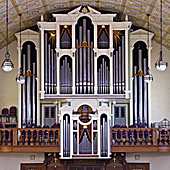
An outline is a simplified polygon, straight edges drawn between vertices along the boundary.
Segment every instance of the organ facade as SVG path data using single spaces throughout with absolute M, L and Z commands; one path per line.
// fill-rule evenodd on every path
M 142 30 L 139 32 L 134 32 L 130 33 L 131 21 L 116 22 L 116 14 L 104 14 L 88 6 L 81 6 L 66 14 L 53 14 L 55 21 L 51 22 L 38 22 L 39 34 L 30 30 L 22 32 L 22 50 L 18 53 L 23 55 L 21 61 L 24 73 L 29 70 L 38 77 L 27 75 L 25 84 L 21 86 L 18 94 L 19 100 L 19 116 L 18 121 L 19 127 L 25 127 L 28 125 L 34 126 L 41 125 L 51 126 L 56 123 L 60 124 L 60 158 L 67 159 L 84 157 L 105 158 L 110 158 L 111 154 L 111 135 L 110 128 L 117 125 L 127 127 L 131 124 L 149 126 L 149 104 L 150 98 L 149 94 L 150 86 L 144 80 L 144 76 L 137 75 L 140 69 L 146 75 L 148 68 L 151 55 L 150 50 L 147 46 L 147 32 Z M 149 37 L 151 41 L 152 35 L 150 32 Z

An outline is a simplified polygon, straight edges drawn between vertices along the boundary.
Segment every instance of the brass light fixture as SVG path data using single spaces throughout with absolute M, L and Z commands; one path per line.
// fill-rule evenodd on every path
M 167 68 L 168 64 L 164 59 L 163 61 L 163 57 L 162 42 L 162 0 L 160 0 L 160 5 L 161 3 L 160 8 L 160 21 L 161 35 L 161 41 L 160 46 L 159 59 L 156 61 L 155 66 L 156 67 L 158 71 L 163 71 Z
M 17 83 L 22 84 L 26 83 L 25 82 L 25 76 L 23 74 L 22 66 L 21 61 L 21 57 L 20 59 L 20 67 L 18 75 L 17 74 L 16 79 Z M 22 56 L 21 49 L 21 14 L 19 14 L 20 18 L 20 54 L 21 52 L 20 56 Z
M 4 71 L 6 72 L 10 72 L 13 68 L 14 66 L 11 60 L 10 61 L 10 56 L 8 46 L 8 0 L 6 0 L 6 50 L 5 59 L 2 64 L 2 66 L 1 66 Z

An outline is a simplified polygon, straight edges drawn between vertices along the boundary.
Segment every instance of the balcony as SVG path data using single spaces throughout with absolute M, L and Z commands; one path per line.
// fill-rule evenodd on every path
M 56 152 L 60 153 L 60 128 L 0 128 L 0 152 Z M 170 128 L 111 128 L 111 152 L 170 152 Z
M 0 130 L 0 152 L 60 152 L 60 128 L 3 128 L 1 129 Z
M 170 129 L 168 128 L 111 128 L 111 152 L 169 152 L 170 150 Z

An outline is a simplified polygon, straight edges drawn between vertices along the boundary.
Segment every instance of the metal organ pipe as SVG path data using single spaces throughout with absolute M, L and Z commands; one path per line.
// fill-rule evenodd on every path
M 63 156 L 66 156 L 66 121 L 67 120 L 63 119 Z
M 54 74 L 53 76 L 54 72 L 54 67 L 53 54 L 53 49 L 51 49 L 51 92 L 53 95 L 54 85 Z
M 88 75 L 87 73 L 88 81 L 87 79 L 88 83 L 87 81 L 88 90 L 88 94 L 90 94 L 90 49 L 89 46 L 87 50 L 88 50 L 87 54 L 88 58 L 88 66 L 87 64 L 88 71 Z M 90 30 L 87 30 L 87 45 L 90 46 Z
M 139 78 L 139 123 L 142 123 L 143 111 L 143 101 L 142 98 L 143 100 L 142 91 L 142 76 L 138 76 Z M 142 50 L 140 49 L 138 50 L 139 54 L 139 61 L 138 59 L 139 63 L 139 70 L 142 70 Z
M 94 82 L 92 81 L 94 81 L 93 76 L 94 73 L 93 68 L 93 60 L 94 58 L 93 53 L 93 49 L 91 47 L 91 92 L 93 95 L 93 86 Z M 91 42 L 91 46 L 93 47 L 93 42 Z
M 105 154 L 105 117 L 103 117 L 103 133 L 102 137 L 103 143 L 103 157 Z
M 35 76 L 33 76 L 32 89 L 32 105 L 33 103 L 32 108 L 33 115 L 32 119 L 33 117 L 33 122 L 31 122 L 35 125 L 36 114 L 35 116 L 36 112 L 35 111 Z M 33 63 L 33 74 L 35 74 L 35 63 Z
M 83 48 L 83 86 L 84 94 L 86 94 L 86 48 Z M 83 41 L 86 41 L 86 19 L 83 19 Z
M 79 48 L 79 52 L 80 60 L 79 66 L 80 74 L 78 75 L 80 75 L 79 79 L 80 77 L 80 94 L 82 94 L 82 48 L 83 47 Z M 79 46 L 83 45 L 82 44 L 82 26 L 80 26 L 79 29 Z
M 58 93 L 57 92 L 57 76 L 56 73 L 57 75 L 56 62 L 56 53 L 54 53 L 54 94 Z
M 67 82 L 68 78 L 68 73 L 67 62 L 67 58 L 66 56 L 64 61 L 65 63 L 65 68 L 64 66 L 65 72 L 64 77 L 65 75 L 65 81 L 64 85 L 65 89 L 65 93 L 67 93 L 68 87 L 67 88 L 68 80 Z
M 116 78 L 116 94 L 120 93 L 118 91 L 118 72 L 119 74 L 118 70 L 119 72 L 118 65 L 118 51 L 116 51 L 116 76 L 115 74 Z
M 26 87 L 25 86 L 25 82 L 22 86 L 22 126 L 25 126 L 26 124 L 26 104 L 25 99 L 26 101 L 25 93 Z M 25 66 L 25 54 L 23 54 L 23 74 L 25 74 L 25 69 L 26 71 Z
M 124 46 L 124 36 L 122 36 L 122 93 L 124 93 L 125 87 L 125 59 Z
M 47 60 L 47 33 L 45 33 L 45 48 L 44 46 L 45 53 L 44 51 L 45 59 L 45 92 L 47 95 L 48 81 L 48 72 L 47 67 L 48 69 L 47 65 L 48 61 Z
M 30 90 L 31 84 L 31 77 L 27 76 L 27 123 L 30 124 L 31 124 L 31 90 L 30 92 L 31 88 Z M 30 67 L 31 60 L 31 56 L 30 55 L 31 51 L 30 44 L 28 44 L 27 47 L 27 70 L 31 70 L 31 65 Z
M 114 54 L 113 57 L 113 92 L 115 95 L 116 91 L 116 79 L 115 75 L 116 67 L 114 66 L 116 66 L 115 62 L 115 58 L 116 58 Z
M 79 75 L 78 71 L 79 69 L 78 70 L 79 66 L 79 58 L 78 60 L 79 52 L 78 54 L 79 50 L 78 48 L 76 51 L 76 92 L 78 95 L 79 89 Z M 78 46 L 78 38 L 76 41 L 76 46 Z
M 144 115 L 143 122 L 146 126 L 147 124 L 147 115 L 148 117 L 147 112 L 147 84 L 144 80 Z M 144 63 L 144 74 L 147 74 L 147 63 L 146 58 L 142 59 L 145 61 L 143 61 Z
M 51 92 L 51 70 L 50 69 L 51 61 L 50 50 L 51 52 L 50 48 L 51 50 L 51 46 L 52 45 L 48 44 L 48 87 L 49 89 L 48 94 L 52 93 Z
M 138 110 L 137 103 L 137 76 L 135 76 L 134 79 L 134 95 L 133 93 L 134 99 L 134 103 L 133 101 L 134 105 L 134 114 L 135 120 L 135 124 L 138 123 L 138 119 L 137 110 Z M 134 74 L 137 74 L 137 66 L 134 66 Z
M 119 94 L 123 93 L 122 92 L 121 78 L 123 77 L 121 77 L 122 73 L 121 58 L 122 56 L 121 53 L 121 46 L 119 46 Z

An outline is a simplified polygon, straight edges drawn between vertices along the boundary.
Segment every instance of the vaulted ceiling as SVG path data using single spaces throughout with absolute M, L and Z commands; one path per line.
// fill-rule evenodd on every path
M 154 38 L 153 38 L 156 42 L 160 43 L 160 0 L 88 0 L 90 1 L 84 0 L 80 0 L 82 1 L 76 0 L 8 0 L 9 8 L 9 20 L 8 24 L 9 30 L 9 43 L 13 42 L 16 38 L 14 33 L 19 32 L 20 28 L 19 23 L 19 16 L 18 14 L 22 13 L 22 30 L 29 28 L 36 25 L 37 21 L 40 21 L 40 16 L 44 14 L 44 18 L 47 22 L 50 18 L 50 13 L 63 12 L 68 11 L 77 7 L 81 5 L 88 5 L 100 11 L 105 11 L 105 13 L 110 12 L 114 13 L 118 13 L 118 20 L 122 22 L 127 14 L 128 18 L 132 22 L 134 26 L 148 30 L 148 26 L 147 24 L 148 18 L 147 14 L 150 14 L 150 26 L 149 30 L 154 33 Z M 162 0 L 163 4 L 163 39 L 162 43 L 166 48 L 170 49 L 170 0 Z M 6 0 L 0 0 L 0 49 L 6 45 Z

